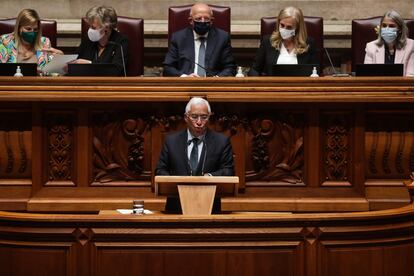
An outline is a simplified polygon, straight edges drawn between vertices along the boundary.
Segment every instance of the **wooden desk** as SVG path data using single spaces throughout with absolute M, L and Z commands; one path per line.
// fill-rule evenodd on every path
M 56 211 L 97 211 L 103 209 L 130 208 L 133 199 L 143 199 L 153 204 L 152 209 L 162 209 L 164 200 L 155 196 L 152 177 L 165 134 L 184 128 L 182 119 L 185 105 L 191 96 L 203 96 L 209 100 L 215 115 L 211 118 L 210 127 L 231 137 L 235 160 L 236 173 L 240 180 L 239 197 L 223 199 L 223 210 L 254 211 L 353 211 L 382 209 L 406 205 L 412 201 L 403 183 L 414 169 L 414 78 L 363 78 L 220 78 L 198 79 L 172 78 L 86 78 L 52 77 L 36 78 L 26 77 L 21 79 L 0 77 L 0 210 Z
M 14 213 L 0 212 L 0 275 L 24 276 L 29 275 L 66 275 L 71 276 L 112 275 L 207 275 L 253 275 L 268 276 L 272 275 L 325 276 L 337 275 L 339 268 L 341 276 L 394 275 L 412 275 L 412 264 L 414 260 L 414 210 L 412 204 L 398 209 L 378 211 L 347 213 L 267 214 L 233 214 L 196 217 L 172 215 L 130 215 L 108 214 L 94 215 Z

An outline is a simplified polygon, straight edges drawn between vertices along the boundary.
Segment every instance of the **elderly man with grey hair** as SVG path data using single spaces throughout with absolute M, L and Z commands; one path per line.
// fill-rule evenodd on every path
M 191 27 L 188 27 L 173 33 L 167 54 L 164 61 L 164 76 L 198 77 L 213 76 L 235 76 L 236 65 L 233 57 L 229 34 L 223 30 L 214 27 L 213 23 L 214 19 L 212 10 L 207 4 L 201 3 L 197 3 L 192 6 L 189 18 Z
M 234 175 L 234 167 L 232 147 L 229 138 L 220 133 L 210 130 L 207 126 L 210 117 L 212 113 L 208 101 L 202 98 L 194 97 L 187 104 L 184 115 L 187 126 L 185 130 L 167 136 L 161 152 L 155 173 L 157 175 L 199 176 L 203 175 L 207 176 L 230 176 Z M 179 198 L 167 198 L 166 212 L 181 213 Z M 220 199 L 216 197 L 213 206 L 213 213 L 220 213 Z
M 182 176 L 189 175 L 234 176 L 234 168 L 232 147 L 229 138 L 220 133 L 210 130 L 207 126 L 211 114 L 211 109 L 207 100 L 197 97 L 193 97 L 188 103 L 185 109 L 185 120 L 187 127 L 185 130 L 169 135 L 166 139 L 160 155 L 155 174 L 158 175 L 178 175 Z

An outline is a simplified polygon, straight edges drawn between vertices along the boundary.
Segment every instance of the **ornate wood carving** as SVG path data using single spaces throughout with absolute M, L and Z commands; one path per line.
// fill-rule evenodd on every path
M 276 185 L 280 185 L 280 183 L 293 184 L 303 183 L 304 152 L 303 135 L 304 119 L 302 115 L 285 113 L 270 117 L 249 119 L 248 134 L 250 141 L 250 158 L 248 166 L 251 165 L 251 170 L 246 172 L 246 180 L 253 181 L 260 179 L 268 182 L 267 185 L 271 185 L 272 181 Z
M 322 117 L 326 118 L 325 125 L 323 129 L 324 133 L 323 146 L 323 167 L 325 179 L 327 181 L 349 181 L 349 167 L 350 151 L 349 146 L 350 142 L 349 115 L 324 113 Z
M 145 149 L 145 138 L 149 139 L 151 134 L 151 129 L 155 126 L 159 126 L 167 130 L 174 129 L 177 124 L 182 121 L 182 117 L 177 115 L 154 117 L 156 116 L 145 116 L 130 114 L 123 114 L 115 113 L 94 113 L 93 153 L 93 163 L 94 167 L 93 174 L 94 181 L 103 183 L 115 181 L 149 180 L 151 176 L 151 168 L 149 162 L 150 157 L 146 159 L 145 152 L 151 154 L 149 149 Z
M 48 112 L 46 114 L 48 142 L 48 161 L 49 165 L 48 174 L 48 179 L 49 183 L 56 181 L 73 181 L 73 153 L 74 149 L 73 140 L 73 131 L 74 127 L 73 118 L 73 114 L 56 113 Z
M 0 178 L 7 179 L 16 179 L 31 178 L 31 154 L 32 142 L 31 138 L 32 136 L 30 128 L 31 121 L 31 117 L 30 113 L 2 113 L 0 116 L 8 120 L 1 120 L 0 125 Z
M 408 114 L 387 114 L 388 116 L 376 114 L 367 117 L 367 127 L 365 141 L 367 165 L 366 170 L 367 178 L 374 179 L 407 179 L 412 171 L 414 171 L 414 134 L 411 129 L 414 121 Z

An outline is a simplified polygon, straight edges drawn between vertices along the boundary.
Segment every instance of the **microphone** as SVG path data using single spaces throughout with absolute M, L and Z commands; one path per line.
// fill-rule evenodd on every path
M 194 65 L 195 65 L 201 68 L 202 69 L 204 69 L 206 73 L 206 77 L 209 76 L 213 76 L 213 75 L 213 72 L 209 69 L 192 60 L 187 57 L 183 56 L 183 57 L 180 58 L 183 59 L 184 59 L 188 61 Z M 215 75 L 214 76 L 218 76 L 217 77 L 219 76 Z
M 330 56 L 329 53 L 325 47 L 324 49 L 330 63 L 331 67 L 333 71 L 333 75 L 331 76 L 336 77 L 346 77 L 350 76 L 349 74 L 345 73 L 337 73 L 337 72 L 334 66 Z
M 115 45 L 120 47 L 121 53 L 122 62 L 123 68 L 124 77 L 128 76 L 126 75 L 126 71 L 125 60 L 124 55 L 123 48 L 121 44 L 113 41 L 108 41 L 107 43 L 111 45 Z

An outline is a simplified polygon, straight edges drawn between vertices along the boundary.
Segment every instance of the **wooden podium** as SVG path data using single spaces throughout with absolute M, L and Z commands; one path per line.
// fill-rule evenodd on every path
M 237 196 L 239 180 L 237 176 L 168 176 L 155 176 L 155 195 L 174 196 L 179 196 L 181 204 L 183 215 L 210 215 L 212 211 L 213 203 L 215 195 L 222 196 Z

